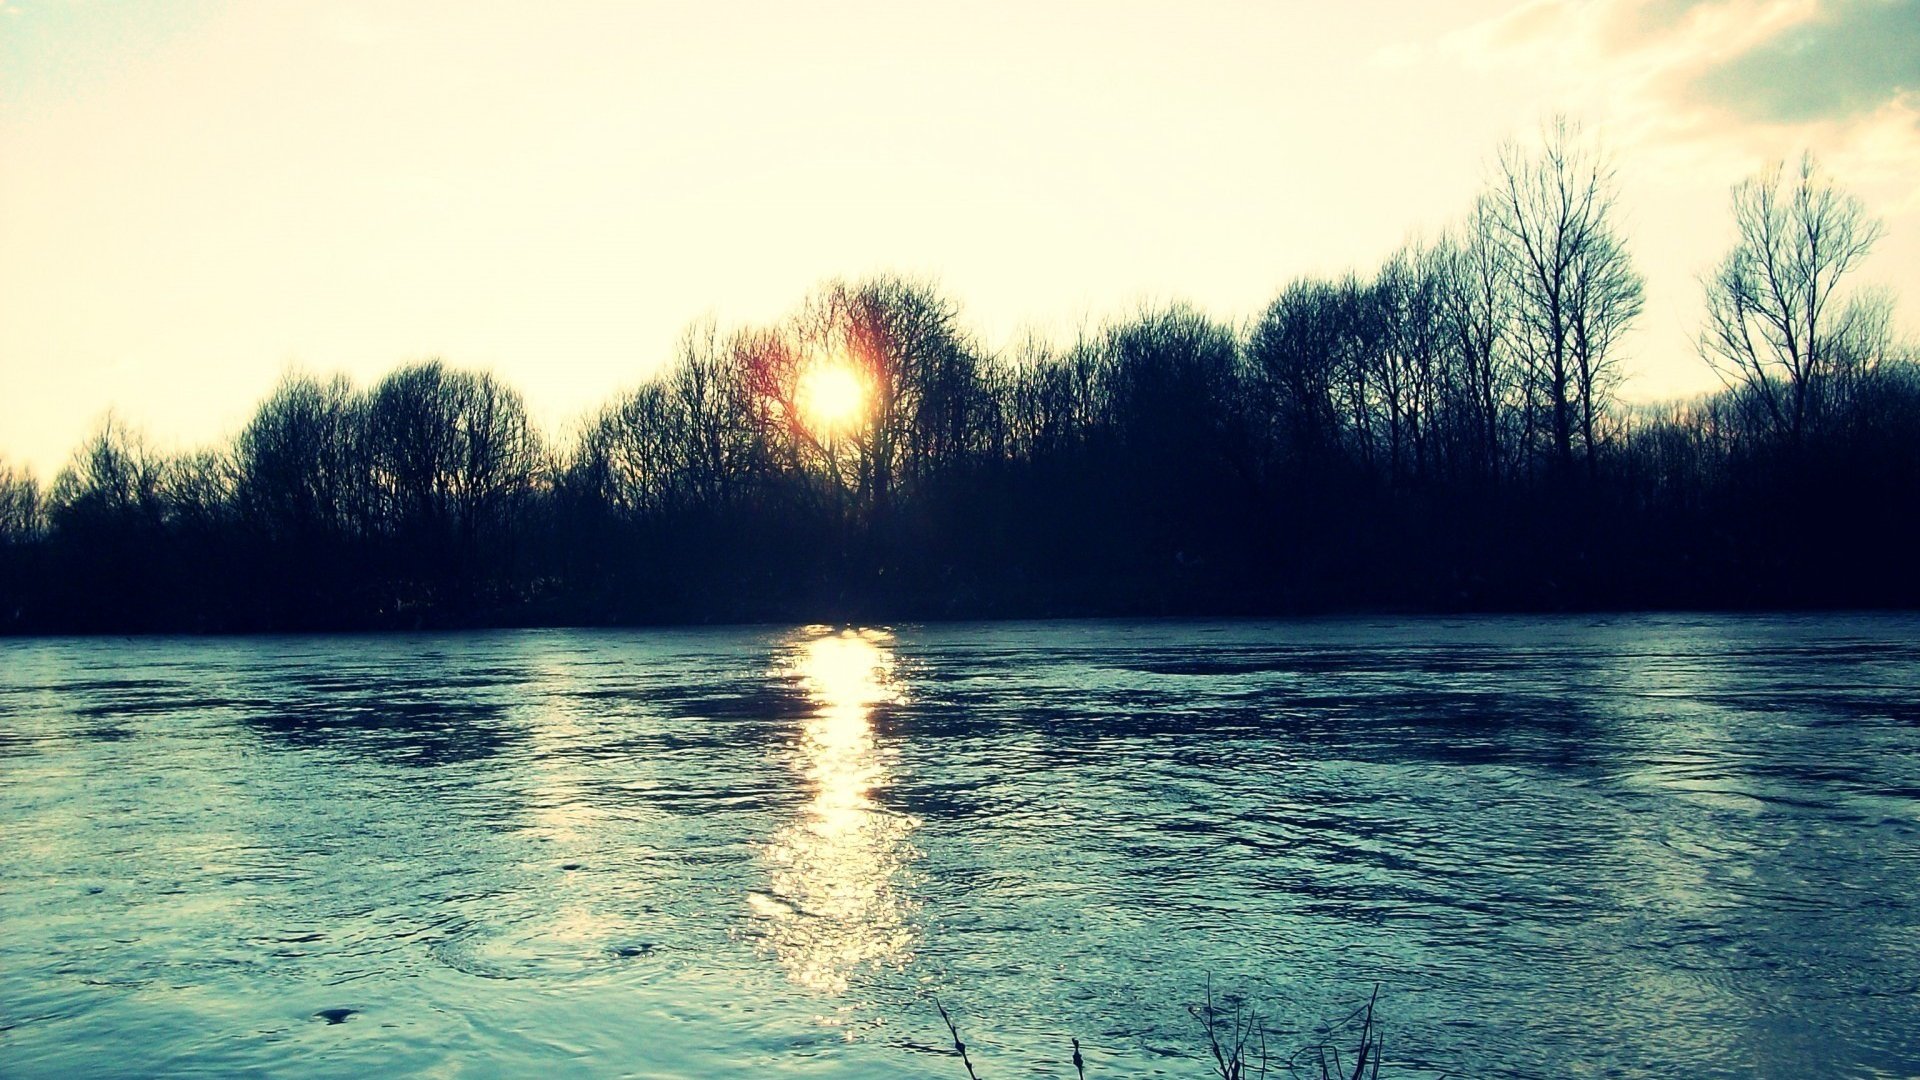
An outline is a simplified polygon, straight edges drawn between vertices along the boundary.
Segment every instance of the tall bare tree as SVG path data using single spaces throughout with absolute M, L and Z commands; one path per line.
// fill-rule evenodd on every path
M 675 502 L 680 478 L 673 466 L 670 445 L 674 426 L 669 419 L 671 401 L 667 387 L 652 381 L 620 397 L 591 419 L 581 436 L 571 464 L 574 484 L 583 486 L 601 504 L 622 518 L 635 519 L 665 512 Z
M 1289 468 L 1322 469 L 1341 449 L 1345 437 L 1344 414 L 1339 392 L 1343 367 L 1351 356 L 1351 284 L 1306 279 L 1289 285 L 1268 307 L 1251 331 L 1246 351 L 1255 414 L 1266 429 L 1265 438 Z
M 757 409 L 738 349 L 722 339 L 715 324 L 710 319 L 689 328 L 683 336 L 675 364 L 666 377 L 674 464 L 682 477 L 688 501 L 711 508 L 734 501 L 764 466 L 766 454 L 760 425 L 754 422 Z
M 1442 247 L 1418 242 L 1408 244 L 1391 256 L 1375 280 L 1371 295 L 1383 330 L 1376 382 L 1380 392 L 1380 413 L 1385 425 L 1389 474 L 1396 482 L 1426 477 L 1434 466 L 1444 352 L 1449 343 L 1444 319 Z
M 1616 195 L 1612 167 L 1567 119 L 1558 117 L 1548 124 L 1539 153 L 1530 155 L 1510 143 L 1499 153 L 1495 194 L 1500 209 L 1495 219 L 1509 255 L 1515 293 L 1517 339 L 1528 374 L 1529 406 L 1544 411 L 1553 465 L 1563 471 L 1572 468 L 1576 441 L 1581 445 L 1589 471 L 1597 467 L 1599 422 L 1609 402 L 1619 339 L 1643 306 L 1643 285 L 1614 226 Z
M 1500 206 L 1489 193 L 1479 198 L 1465 224 L 1439 246 L 1440 294 L 1446 328 L 1451 340 L 1447 395 L 1462 464 L 1483 479 L 1497 479 L 1507 464 L 1514 441 L 1507 424 L 1517 383 L 1512 344 L 1513 305 L 1512 272 L 1498 223 Z
M 238 477 L 233 453 L 225 448 L 206 448 L 170 457 L 163 463 L 161 488 L 167 509 L 167 522 L 172 528 L 204 537 L 210 536 L 227 524 L 234 508 Z
M 1883 231 L 1858 199 L 1838 189 L 1821 173 L 1812 155 L 1804 155 L 1791 179 L 1779 164 L 1735 186 L 1731 200 L 1738 237 L 1733 249 L 1704 281 L 1709 319 L 1700 341 L 1701 353 L 1730 387 L 1742 389 L 1766 430 L 1796 445 L 1844 401 L 1854 380 L 1872 367 L 1891 345 L 1891 335 L 1884 302 L 1872 297 L 1847 299 L 1840 292 L 1843 280 L 1868 253 Z
M 1015 348 L 1009 360 L 998 365 L 1000 411 L 1007 430 L 1008 450 L 1014 457 L 1031 460 L 1065 452 L 1082 445 L 1097 419 L 1100 375 L 1100 352 L 1083 331 L 1074 344 L 1061 350 L 1037 335 L 1030 335 Z

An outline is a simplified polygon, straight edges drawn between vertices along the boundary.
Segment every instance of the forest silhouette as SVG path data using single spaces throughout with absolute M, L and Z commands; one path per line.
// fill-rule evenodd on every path
M 161 454 L 118 418 L 109 418 L 49 485 L 0 465 L 0 629 L 17 632 L 231 631 L 716 621 L 1439 610 L 1913 606 L 1920 598 L 1911 527 L 1920 488 L 1920 363 L 1894 330 L 1889 296 L 1848 286 L 1880 227 L 1809 159 L 1753 177 L 1731 193 L 1738 242 L 1703 279 L 1708 315 L 1697 345 L 1725 388 L 1694 400 L 1647 408 L 1618 400 L 1621 339 L 1642 308 L 1642 278 L 1616 229 L 1612 169 L 1577 129 L 1557 121 L 1534 147 L 1507 146 L 1465 219 L 1434 240 L 1409 243 L 1371 273 L 1293 281 L 1250 325 L 1235 327 L 1181 304 L 1145 309 L 1059 344 L 1036 340 L 992 354 L 962 327 L 958 306 L 928 282 L 890 275 L 824 284 L 781 324 L 728 332 L 708 323 L 689 330 L 670 365 L 556 442 L 535 429 L 519 394 L 488 373 L 415 362 L 362 389 L 342 377 L 287 376 L 227 447 Z M 824 364 L 859 386 L 859 411 L 823 424 L 806 399 Z

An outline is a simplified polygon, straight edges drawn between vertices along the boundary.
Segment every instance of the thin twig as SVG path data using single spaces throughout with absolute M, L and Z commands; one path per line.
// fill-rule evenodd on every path
M 1365 1012 L 1362 1024 L 1359 1045 L 1356 1054 L 1356 1064 L 1349 1080 L 1364 1080 L 1369 1059 L 1373 1051 L 1373 1011 L 1379 988 L 1377 982 L 1373 993 L 1365 1007 Z
M 979 1080 L 968 1056 L 966 1046 L 961 1039 L 954 1021 L 938 1000 L 934 998 L 933 1003 L 938 1013 L 948 1028 L 956 1051 L 963 1063 L 971 1080 Z

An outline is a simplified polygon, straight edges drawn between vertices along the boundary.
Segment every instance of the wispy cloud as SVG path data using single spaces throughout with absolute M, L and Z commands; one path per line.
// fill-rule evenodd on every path
M 1649 131 L 1687 137 L 1726 132 L 1730 128 L 1822 125 L 1885 147 L 1889 128 L 1908 130 L 1907 150 L 1920 150 L 1920 0 L 1537 0 L 1456 34 L 1448 43 L 1451 50 L 1476 65 L 1524 65 L 1554 72 L 1577 98 L 1609 102 L 1615 118 Z
M 1845 121 L 1866 117 L 1887 108 L 1920 104 L 1920 0 L 1827 0 L 1808 15 L 1785 26 L 1738 54 L 1710 61 L 1683 75 L 1678 90 L 1693 102 L 1717 108 L 1747 119 L 1771 122 Z

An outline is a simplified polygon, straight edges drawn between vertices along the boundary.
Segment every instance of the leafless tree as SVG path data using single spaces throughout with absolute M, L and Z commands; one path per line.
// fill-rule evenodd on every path
M 30 471 L 20 470 L 0 462 L 0 546 L 36 540 L 44 531 L 44 505 L 39 483 Z
M 1239 343 L 1233 330 L 1190 305 L 1180 303 L 1145 309 L 1108 327 L 1100 343 L 1108 420 L 1142 443 L 1166 447 L 1206 436 L 1232 423 L 1238 401 Z
M 1738 238 L 1731 251 L 1704 281 L 1709 318 L 1700 342 L 1701 353 L 1728 385 L 1744 392 L 1767 430 L 1795 445 L 1845 401 L 1853 382 L 1876 364 L 1892 343 L 1886 301 L 1874 297 L 1847 299 L 1840 292 L 1843 280 L 1868 253 L 1883 231 L 1859 200 L 1835 187 L 1820 171 L 1812 155 L 1805 155 L 1791 179 L 1780 164 L 1735 186 L 1731 200 Z
M 1280 456 L 1308 467 L 1320 467 L 1341 445 L 1343 421 L 1336 390 L 1348 332 L 1340 285 L 1307 279 L 1290 285 L 1272 302 L 1254 326 L 1248 341 L 1247 358 L 1255 412 L 1268 428 L 1267 437 Z
M 1613 169 L 1566 118 L 1557 118 L 1548 124 L 1540 151 L 1531 156 L 1510 143 L 1499 154 L 1494 193 L 1500 207 L 1495 217 L 1513 276 L 1517 337 L 1528 378 L 1529 406 L 1543 411 L 1556 469 L 1571 469 L 1576 441 L 1581 445 L 1589 471 L 1597 466 L 1600 420 L 1608 404 L 1620 337 L 1642 309 L 1643 285 L 1614 227 L 1615 197 Z
M 1509 437 L 1507 420 L 1517 386 L 1512 344 L 1513 304 L 1512 271 L 1498 223 L 1499 204 L 1488 194 L 1478 199 L 1467 221 L 1438 247 L 1441 304 L 1450 341 L 1447 394 L 1461 455 L 1470 471 L 1490 480 L 1499 476 L 1516 439 Z
M 365 417 L 368 460 L 374 491 L 384 509 L 387 528 L 422 538 L 434 536 L 471 546 L 477 536 L 506 525 L 514 509 L 533 489 L 545 457 L 518 393 L 488 374 L 455 370 L 435 361 L 405 367 L 382 380 L 369 394 Z
M 976 355 L 959 328 L 957 306 L 925 282 L 884 275 L 852 286 L 836 284 L 823 293 L 818 313 L 827 320 L 825 343 L 845 356 L 864 376 L 870 395 L 868 422 L 855 433 L 862 458 L 863 488 L 875 516 L 886 515 L 900 479 L 922 480 L 975 449 L 974 435 L 986 404 L 979 379 Z
M 244 520 L 271 536 L 291 540 L 314 540 L 326 535 L 339 536 L 365 526 L 365 464 L 362 459 L 361 418 L 364 403 L 343 375 L 326 381 L 296 373 L 285 378 L 242 431 L 233 450 L 236 502 Z
M 986 393 L 977 351 L 959 330 L 957 307 L 926 282 L 882 275 L 856 283 L 833 281 L 816 293 L 784 328 L 741 335 L 734 340 L 744 379 L 756 400 L 777 458 L 831 477 L 836 488 L 852 492 L 868 520 L 886 517 L 901 482 L 921 479 L 980 447 L 992 424 L 987 414 L 994 404 Z M 800 404 L 801 383 L 810 364 L 847 365 L 863 387 L 862 415 L 846 431 L 814 431 Z
M 577 482 L 584 484 L 598 501 L 619 516 L 632 519 L 662 513 L 674 500 L 678 483 L 669 447 L 672 425 L 669 420 L 670 398 L 665 386 L 654 381 L 625 394 L 594 417 L 582 435 L 572 466 Z
M 1601 433 L 1619 382 L 1619 342 L 1644 307 L 1643 279 L 1635 269 L 1620 237 L 1609 228 L 1596 231 L 1573 262 L 1571 325 L 1571 352 L 1580 409 L 1581 440 L 1589 473 L 1597 469 L 1597 448 L 1605 441 Z
M 760 425 L 754 422 L 758 410 L 741 359 L 741 351 L 721 339 L 716 325 L 709 320 L 690 327 L 680 342 L 678 355 L 665 380 L 670 460 L 690 503 L 711 508 L 732 502 L 764 467 L 766 453 Z
M 157 526 L 164 516 L 165 502 L 162 487 L 164 459 L 150 448 L 144 437 L 109 414 L 97 432 L 77 452 L 55 480 L 50 499 L 56 525 L 136 525 Z
M 171 527 L 205 536 L 212 533 L 227 523 L 234 507 L 237 484 L 237 472 L 232 454 L 224 449 L 203 449 L 168 458 L 163 464 L 160 483 L 166 507 L 167 521 Z
M 1008 434 L 1008 453 L 1027 460 L 1054 454 L 1082 445 L 1096 422 L 1099 409 L 1100 353 L 1084 332 L 1070 345 L 1061 350 L 1036 336 L 1027 337 L 1000 368 L 1002 408 Z
M 1379 413 L 1384 424 L 1389 474 L 1395 481 L 1425 478 L 1434 465 L 1441 414 L 1440 399 L 1448 344 L 1441 267 L 1443 254 L 1435 245 L 1410 243 L 1391 256 L 1376 279 L 1370 295 L 1382 333 L 1375 382 L 1379 390 Z

